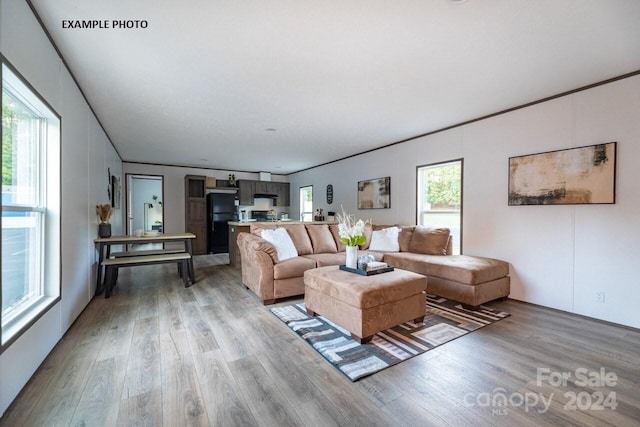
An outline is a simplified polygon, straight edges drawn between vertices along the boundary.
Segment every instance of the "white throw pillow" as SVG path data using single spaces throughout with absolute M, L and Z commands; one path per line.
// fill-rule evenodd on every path
M 399 252 L 399 242 L 398 238 L 400 229 L 397 227 L 390 227 L 385 229 L 373 231 L 370 245 L 368 249 L 370 250 L 390 252 Z
M 278 260 L 280 262 L 290 258 L 297 257 L 298 253 L 292 240 L 285 228 L 277 228 L 275 229 L 265 229 L 261 231 L 261 237 L 271 243 L 276 248 Z

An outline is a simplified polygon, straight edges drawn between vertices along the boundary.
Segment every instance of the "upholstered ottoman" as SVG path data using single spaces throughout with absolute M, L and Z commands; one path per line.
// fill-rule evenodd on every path
M 423 275 L 399 269 L 390 272 L 368 276 L 364 276 L 341 270 L 336 265 L 306 270 L 304 274 L 305 292 L 305 303 L 307 311 L 310 315 L 320 314 L 351 332 L 351 336 L 360 343 L 367 342 L 378 332 L 411 320 L 422 322 L 426 311 L 426 295 L 427 279 Z

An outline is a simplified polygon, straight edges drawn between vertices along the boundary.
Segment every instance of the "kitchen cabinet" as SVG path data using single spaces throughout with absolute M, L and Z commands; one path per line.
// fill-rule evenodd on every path
M 267 187 L 268 182 L 264 181 L 254 181 L 254 194 L 268 194 Z
M 206 254 L 207 248 L 207 237 L 206 232 L 207 228 L 205 187 L 206 177 L 194 175 L 185 175 L 185 231 L 195 234 L 196 238 L 192 242 L 192 250 L 194 255 Z
M 229 257 L 230 265 L 235 267 L 239 267 L 241 263 L 241 258 L 239 249 L 237 245 L 237 238 L 238 234 L 243 232 L 250 233 L 250 225 L 229 225 Z
M 255 181 L 249 180 L 238 180 L 239 189 L 238 193 L 239 199 L 239 204 L 245 206 L 249 206 L 254 204 L 255 185 Z
M 239 180 L 239 204 L 245 206 L 249 206 L 254 204 L 254 194 L 263 194 L 276 195 L 278 196 L 277 200 L 274 200 L 274 206 L 282 206 L 286 207 L 290 206 L 290 184 L 285 182 L 262 181 L 250 180 Z
M 278 201 L 278 206 L 290 207 L 290 183 L 280 182 L 278 186 L 278 190 L 276 194 L 278 195 Z

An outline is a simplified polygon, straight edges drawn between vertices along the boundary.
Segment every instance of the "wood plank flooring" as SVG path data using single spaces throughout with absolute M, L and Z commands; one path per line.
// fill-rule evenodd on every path
M 173 266 L 153 266 L 122 270 L 112 299 L 95 298 L 57 345 L 0 420 L 0 426 L 463 426 L 640 425 L 640 331 L 510 300 L 489 305 L 510 312 L 512 316 L 353 384 L 275 317 L 240 282 L 240 272 L 226 264 L 226 255 L 196 256 L 197 284 L 185 290 Z M 615 384 L 590 383 L 582 386 L 575 374 L 581 370 L 592 377 L 602 369 L 617 376 Z M 571 376 L 564 385 L 538 376 L 538 369 L 546 369 L 553 379 L 566 372 Z M 292 299 L 278 304 L 289 304 L 300 299 Z

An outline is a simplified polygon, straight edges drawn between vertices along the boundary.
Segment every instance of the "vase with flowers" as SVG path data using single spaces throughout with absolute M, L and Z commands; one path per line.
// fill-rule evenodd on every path
M 111 236 L 111 224 L 108 222 L 113 212 L 112 206 L 109 204 L 102 204 L 96 206 L 96 212 L 100 219 L 100 223 L 98 229 L 98 236 L 102 238 L 109 237 Z
M 346 246 L 346 266 L 350 268 L 357 268 L 357 256 L 358 246 L 363 244 L 367 241 L 364 232 L 367 222 L 362 220 L 363 219 L 356 220 L 354 216 L 346 213 L 342 209 L 342 213 L 337 215 L 338 221 L 339 240 Z

